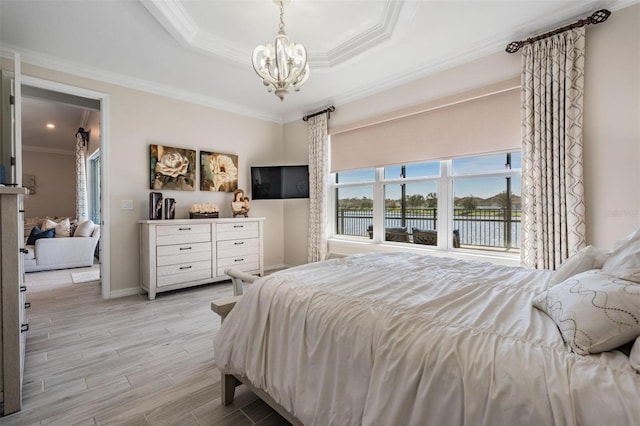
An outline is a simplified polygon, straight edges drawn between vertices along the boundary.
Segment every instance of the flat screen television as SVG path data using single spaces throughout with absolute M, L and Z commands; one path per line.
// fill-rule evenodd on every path
M 267 199 L 276 199 L 309 198 L 309 177 L 307 165 L 296 165 L 294 166 L 255 166 L 251 167 L 252 194 L 252 200 Z

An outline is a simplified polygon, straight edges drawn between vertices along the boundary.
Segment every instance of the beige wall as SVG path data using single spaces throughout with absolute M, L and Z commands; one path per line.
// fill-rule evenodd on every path
M 588 241 L 597 246 L 608 247 L 640 224 L 640 4 L 613 12 L 607 22 L 588 28 L 586 44 L 584 127 L 585 194 L 587 234 Z
M 284 239 L 285 243 L 284 257 L 286 266 L 292 266 L 307 263 L 308 220 L 309 218 L 309 199 L 290 199 L 284 201 Z M 297 165 L 308 164 L 307 123 L 301 119 L 284 126 L 283 140 L 284 164 Z
M 35 176 L 36 182 L 36 189 L 35 194 L 31 194 L 25 197 L 24 205 L 25 209 L 25 217 L 75 217 L 75 156 L 68 154 L 56 154 L 39 152 L 23 151 L 23 174 L 30 174 Z
M 110 201 L 109 221 L 111 290 L 113 296 L 130 294 L 139 288 L 139 257 L 138 220 L 146 219 L 149 190 L 149 144 L 156 144 L 235 154 L 239 156 L 239 186 L 249 191 L 249 167 L 253 164 L 276 164 L 282 162 L 282 125 L 250 118 L 206 107 L 41 68 L 24 63 L 22 67 L 23 74 L 108 94 L 109 138 L 102 150 L 108 150 L 109 166 L 103 173 L 103 179 L 108 180 L 109 194 L 104 194 Z M 284 264 L 283 219 L 282 201 L 266 202 L 256 201 L 251 204 L 251 215 L 265 217 L 265 267 L 278 267 Z M 221 217 L 230 217 L 231 193 L 205 192 L 199 191 L 163 191 L 165 196 L 175 198 L 177 202 L 177 217 L 188 217 L 188 206 L 196 202 L 211 202 L 221 206 Z M 123 200 L 134 200 L 134 210 L 125 210 L 121 208 Z M 3 60 L 3 69 L 10 69 L 11 62 Z
M 605 248 L 626 235 L 640 223 L 640 68 L 640 4 L 614 12 L 606 23 L 587 28 L 587 40 L 584 115 L 585 194 L 588 243 Z M 519 77 L 521 55 L 499 52 L 397 88 L 346 104 L 335 104 L 336 110 L 331 116 L 330 127 L 339 128 L 377 116 L 382 116 L 414 106 L 506 80 Z M 285 144 L 303 143 L 298 121 L 285 124 Z M 306 224 L 296 224 L 298 228 L 286 230 L 286 245 L 293 244 L 292 240 L 306 233 Z
M 240 186 L 250 192 L 249 167 L 255 164 L 307 164 L 306 123 L 296 120 L 283 126 L 172 99 L 23 64 L 23 74 L 102 92 L 109 96 L 109 168 L 102 171 L 109 184 L 110 218 L 111 289 L 116 296 L 138 289 L 138 220 L 147 218 L 148 182 L 148 146 L 153 143 L 238 154 L 240 162 Z M 588 242 L 605 248 L 628 232 L 639 222 L 640 200 L 638 163 L 640 159 L 640 128 L 638 123 L 640 99 L 639 28 L 640 4 L 614 12 L 608 22 L 587 28 L 587 68 L 585 104 L 585 175 Z M 520 56 L 498 52 L 484 58 L 391 90 L 346 104 L 336 104 L 336 112 L 331 115 L 330 126 L 339 126 L 516 77 L 519 73 Z M 252 202 L 251 215 L 265 217 L 265 263 L 267 268 L 306 263 L 308 200 L 265 200 Z M 175 198 L 178 204 L 177 217 L 186 217 L 188 206 L 195 202 L 212 202 L 221 205 L 224 218 L 230 215 L 230 194 L 174 191 L 165 191 L 165 195 Z M 121 210 L 122 200 L 134 200 L 134 210 Z M 10 69 L 10 61 L 2 61 L 2 69 Z

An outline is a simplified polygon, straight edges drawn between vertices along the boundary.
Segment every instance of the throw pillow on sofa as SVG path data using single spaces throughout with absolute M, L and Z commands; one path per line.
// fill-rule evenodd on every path
M 54 228 L 56 229 L 55 236 L 56 238 L 61 237 L 71 237 L 71 224 L 68 218 L 58 220 L 54 220 L 48 219 L 43 222 L 42 230 L 46 230 Z
M 34 226 L 31 231 L 27 241 L 26 245 L 35 245 L 36 240 L 43 238 L 51 238 L 55 237 L 55 228 L 43 231 L 38 227 Z
M 86 220 L 78 223 L 73 235 L 75 237 L 89 237 L 92 235 L 95 225 L 91 220 Z

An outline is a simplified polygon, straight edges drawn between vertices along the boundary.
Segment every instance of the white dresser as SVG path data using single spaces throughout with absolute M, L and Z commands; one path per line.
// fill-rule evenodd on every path
M 0 312 L 1 335 L 0 352 L 0 394 L 2 398 L 4 409 L 3 415 L 7 415 L 20 410 L 22 406 L 22 390 L 27 324 L 25 309 L 28 305 L 26 301 L 26 287 L 24 283 L 24 261 L 23 257 L 24 241 L 23 228 L 24 224 L 23 197 L 27 190 L 23 188 L 0 187 L 0 297 L 1 301 Z
M 165 220 L 146 220 L 140 221 L 141 286 L 148 294 L 150 300 L 154 299 L 157 292 L 172 290 L 229 279 L 224 273 L 225 269 L 232 267 L 249 273 L 262 275 L 264 271 L 263 258 L 263 226 L 264 218 L 228 218 L 226 219 L 187 219 Z

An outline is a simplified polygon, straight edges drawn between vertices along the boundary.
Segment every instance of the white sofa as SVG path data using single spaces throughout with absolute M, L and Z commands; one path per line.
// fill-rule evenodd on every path
M 35 241 L 35 245 L 29 245 L 25 246 L 26 252 L 24 256 L 24 266 L 25 272 L 32 272 L 48 270 L 72 268 L 92 266 L 93 264 L 95 251 L 100 237 L 100 225 L 95 225 L 90 237 L 83 237 L 77 236 L 61 238 L 42 238 Z

